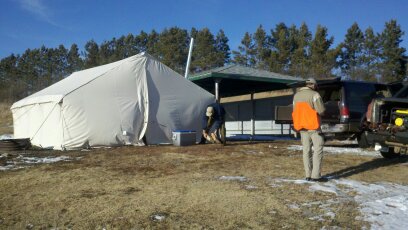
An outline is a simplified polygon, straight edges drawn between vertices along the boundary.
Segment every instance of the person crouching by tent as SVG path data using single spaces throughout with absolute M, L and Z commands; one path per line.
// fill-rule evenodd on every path
M 203 129 L 200 144 L 205 144 L 207 139 L 211 143 L 226 144 L 225 139 L 226 130 L 225 129 L 225 110 L 220 103 L 216 102 L 207 106 L 206 112 L 203 117 L 202 121 L 202 125 Z

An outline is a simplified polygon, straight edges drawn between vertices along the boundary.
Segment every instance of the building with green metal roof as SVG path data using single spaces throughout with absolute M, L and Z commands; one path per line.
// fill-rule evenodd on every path
M 291 103 L 292 95 L 286 95 L 282 96 L 258 99 L 253 99 L 256 93 L 288 89 L 288 84 L 301 84 L 304 79 L 243 66 L 234 64 L 209 70 L 188 76 L 188 79 L 215 95 L 218 101 L 222 98 L 243 95 L 250 95 L 250 100 L 245 100 L 223 103 L 227 113 L 226 121 L 227 135 L 237 135 L 241 134 L 253 136 L 257 134 L 263 134 L 267 135 L 276 134 L 290 134 L 290 129 L 289 125 L 281 125 L 274 124 L 274 107 L 277 105 L 286 105 Z
M 268 91 L 284 89 L 288 88 L 287 84 L 295 83 L 304 81 L 304 79 L 257 69 L 234 64 L 213 69 L 192 75 L 189 76 L 188 79 L 215 95 L 217 99 L 222 97 L 239 96 L 237 95 L 251 94 Z

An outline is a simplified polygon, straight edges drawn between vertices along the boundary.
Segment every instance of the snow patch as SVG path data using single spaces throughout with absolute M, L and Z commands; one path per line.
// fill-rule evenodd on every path
M 0 140 L 13 139 L 14 138 L 13 134 L 2 134 L 4 135 L 0 135 Z
M 314 184 L 310 186 L 310 188 L 311 191 L 321 191 L 331 193 L 338 194 L 338 190 L 336 186 L 337 185 L 335 185 L 328 183 L 323 184 L 317 183 Z
M 82 158 L 83 157 L 80 157 L 72 158 L 68 156 L 48 157 L 42 157 L 44 158 L 38 157 L 25 157 L 21 155 L 19 155 L 19 156 L 12 160 L 7 161 L 5 166 L 0 166 L 0 171 L 13 170 L 21 169 L 27 167 L 28 165 L 35 164 L 48 164 L 55 163 L 61 161 L 67 161 L 78 160 Z
M 247 181 L 247 178 L 243 176 L 221 176 L 217 179 L 227 181 L 238 181 L 243 182 Z
M 249 185 L 245 185 L 245 189 L 248 190 L 255 190 L 259 188 L 257 186 Z
M 46 164 L 53 163 L 61 161 L 69 161 L 71 158 L 67 156 L 51 157 L 46 157 L 42 158 L 38 157 L 24 157 L 20 156 L 19 158 L 23 161 L 23 163 L 29 164 L 33 164 L 46 163 Z
M 151 220 L 155 222 L 159 222 L 163 221 L 167 218 L 168 214 L 166 213 L 154 213 L 156 214 L 152 214 L 150 217 Z
M 371 229 L 408 229 L 408 222 L 406 222 L 406 217 L 408 217 L 408 186 L 398 185 L 399 184 L 386 183 L 370 184 L 349 180 L 340 180 L 336 183 L 348 186 L 357 192 L 355 199 L 360 204 L 360 208 L 364 216 L 364 219 L 372 224 Z
M 261 151 L 251 150 L 244 150 L 241 152 L 243 152 L 248 155 L 262 155 L 265 154 Z
M 329 146 L 329 147 L 324 146 L 323 149 L 324 154 L 347 154 L 351 155 L 368 156 L 378 157 L 380 156 L 378 152 L 376 151 L 362 150 L 364 149 L 359 148 L 355 148 L 337 147 L 333 147 Z M 286 149 L 298 151 L 302 151 L 303 149 L 304 148 L 300 145 L 291 145 Z
M 276 188 L 278 183 L 290 183 L 310 185 L 309 188 L 310 191 L 319 191 L 337 194 L 337 198 L 333 200 L 315 202 L 302 204 L 304 206 L 308 206 L 317 205 L 327 213 L 321 216 L 313 216 L 309 219 L 320 221 L 324 219 L 324 217 L 334 218 L 335 214 L 330 207 L 332 205 L 351 200 L 353 200 L 359 204 L 362 216 L 358 218 L 371 223 L 371 229 L 377 230 L 382 229 L 408 229 L 408 223 L 405 218 L 408 217 L 408 186 L 383 182 L 372 184 L 351 180 L 341 179 L 338 180 L 334 179 L 324 183 L 309 182 L 304 180 L 276 179 L 272 179 L 271 186 Z M 348 195 L 352 191 L 357 194 L 355 197 Z M 290 207 L 295 208 L 292 204 Z
M 20 166 L 18 167 L 15 166 L 15 165 L 8 165 L 4 166 L 0 166 L 0 171 L 15 170 L 25 168 Z

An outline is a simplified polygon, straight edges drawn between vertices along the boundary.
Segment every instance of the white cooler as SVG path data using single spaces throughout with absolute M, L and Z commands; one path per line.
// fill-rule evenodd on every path
M 192 130 L 176 130 L 172 132 L 173 134 L 173 138 L 172 136 L 173 141 L 173 145 L 178 146 L 183 146 L 194 145 L 196 142 L 196 131 Z

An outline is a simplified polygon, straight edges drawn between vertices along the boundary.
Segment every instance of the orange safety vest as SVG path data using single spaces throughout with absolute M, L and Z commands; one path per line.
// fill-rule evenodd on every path
M 292 117 L 295 130 L 299 131 L 303 129 L 308 130 L 317 130 L 319 127 L 319 122 L 318 113 L 306 102 L 296 102 L 292 113 Z

